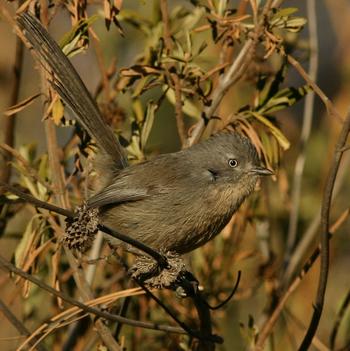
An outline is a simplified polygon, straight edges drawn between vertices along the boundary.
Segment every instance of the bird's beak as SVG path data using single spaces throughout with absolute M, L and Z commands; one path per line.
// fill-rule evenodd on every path
M 264 167 L 256 166 L 250 170 L 250 172 L 256 174 L 260 176 L 269 176 L 274 174 L 274 172 Z

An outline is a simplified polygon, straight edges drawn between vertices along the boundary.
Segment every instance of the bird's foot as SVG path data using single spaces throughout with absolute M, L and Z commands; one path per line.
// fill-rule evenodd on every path
M 182 258 L 177 253 L 168 252 L 164 254 L 168 262 L 168 266 L 161 268 L 155 260 L 148 256 L 139 256 L 136 260 L 135 264 L 130 268 L 129 272 L 134 279 L 153 288 L 166 288 L 175 290 L 179 297 L 187 297 L 194 294 L 198 289 L 198 282 L 191 273 L 186 270 L 186 266 Z

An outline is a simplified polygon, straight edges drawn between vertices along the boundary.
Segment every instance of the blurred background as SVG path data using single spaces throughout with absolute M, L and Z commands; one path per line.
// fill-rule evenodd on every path
M 302 182 L 295 244 L 290 255 L 286 254 L 290 222 L 295 164 L 302 150 L 300 141 L 306 97 L 268 117 L 290 143 L 285 149 L 278 142 L 263 143 L 269 164 L 276 170 L 276 178 L 262 182 L 260 190 L 246 203 L 221 234 L 210 243 L 192 253 L 187 259 L 191 270 L 203 285 L 209 301 L 214 305 L 226 297 L 234 285 L 239 269 L 243 273 L 236 295 L 223 308 L 212 312 L 214 331 L 225 339 L 224 344 L 217 346 L 217 350 L 246 350 L 253 346 L 256 335 L 272 313 L 280 296 L 285 292 L 318 243 L 319 229 L 317 225 L 323 189 L 341 124 L 334 116 L 330 116 L 317 95 L 314 102 L 312 128 L 305 147 L 306 159 Z M 146 64 L 148 52 L 162 32 L 162 20 L 158 1 L 131 0 L 123 3 L 117 17 L 122 30 L 112 23 L 110 30 L 106 29 L 103 6 L 99 1 L 90 2 L 85 10 L 89 17 L 99 13 L 90 33 L 90 46 L 85 41 L 81 46 L 83 50 L 72 58 L 74 65 L 89 89 L 114 118 L 113 125 L 129 143 L 129 151 L 135 148 L 131 141 L 133 123 L 146 113 L 149 101 L 159 101 L 164 91 L 161 86 L 138 95 L 132 81 L 124 85 L 122 70 L 137 64 Z M 346 0 L 317 0 L 316 5 L 318 40 L 318 66 L 316 83 L 333 104 L 339 115 L 345 117 L 350 106 L 350 32 L 347 25 L 350 21 L 350 3 Z M 348 271 L 350 260 L 349 222 L 345 218 L 331 240 L 331 260 L 324 311 L 311 350 L 331 350 L 331 337 L 340 307 L 349 292 L 350 278 Z M 297 350 L 311 318 L 318 280 L 319 264 L 317 260 L 295 291 L 291 294 L 264 350 Z M 0 271 L 0 297 L 31 332 L 60 311 L 55 299 L 33 285 L 10 279 L 7 273 Z M 1 116 L 0 121 L 0 142 L 3 142 L 4 118 L 16 118 L 14 149 L 21 154 L 33 168 L 48 167 L 43 160 L 47 150 L 43 118 L 45 110 L 40 97 L 13 117 Z M 18 256 L 26 252 L 22 238 L 32 231 L 48 233 L 36 241 L 36 248 L 55 235 L 43 225 L 35 223 L 36 211 L 28 206 L 14 207 L 12 215 L 3 206 L 0 252 L 7 259 L 18 263 Z M 134 161 L 160 153 L 176 151 L 181 148 L 172 100 L 167 96 L 159 104 L 147 143 L 139 153 L 131 153 Z M 27 264 L 27 271 L 38 276 L 50 284 L 76 295 L 69 270 L 63 254 L 59 263 L 52 264 L 57 246 L 47 247 L 28 264 L 28 257 L 21 257 Z M 14 77 L 16 36 L 12 27 L 2 16 L 0 23 L 1 46 L 0 55 L 0 111 L 10 108 Z M 127 350 L 184 350 L 192 348 L 186 337 L 168 336 L 157 332 L 124 327 L 122 332 Z M 259 70 L 253 70 L 229 89 L 216 114 L 220 116 L 238 115 L 244 106 L 253 106 L 256 95 L 257 80 L 248 76 Z M 63 153 L 66 180 L 77 170 L 78 140 L 73 138 L 75 128 L 64 126 L 62 120 L 56 123 L 58 141 Z M 117 263 L 103 264 L 98 266 L 93 286 L 96 296 L 128 287 L 125 277 L 112 279 L 121 269 Z M 199 47 L 204 40 L 208 45 L 195 61 L 205 73 L 217 64 L 222 48 L 220 40 L 214 43 L 211 30 L 197 31 L 192 39 L 194 47 Z M 331 225 L 349 209 L 349 155 L 345 151 L 331 214 Z M 18 102 L 40 92 L 41 86 L 40 74 L 29 51 L 25 48 Z M 309 68 L 310 49 L 309 44 L 310 32 L 307 22 L 301 32 L 280 34 L 283 41 L 307 72 Z M 168 5 L 171 16 L 171 29 L 180 36 L 177 20 L 182 21 L 202 5 L 212 9 L 221 1 L 170 1 Z M 142 297 L 134 297 L 127 316 L 134 319 L 163 321 L 167 318 L 154 302 Z M 50 33 L 58 41 L 70 30 L 73 22 L 66 9 L 53 2 L 51 6 L 58 10 L 50 24 Z M 24 340 L 1 313 L 0 346 L 2 350 L 15 350 Z M 345 309 L 333 349 L 337 350 L 350 343 L 350 312 Z M 195 326 L 196 316 L 190 301 L 175 300 L 173 307 L 184 320 Z M 65 342 L 65 327 L 50 334 L 45 340 L 46 349 L 61 350 Z M 289 65 L 281 87 L 301 87 L 306 83 L 296 69 Z M 294 16 L 308 18 L 307 1 L 280 1 L 282 8 L 298 8 Z M 98 342 L 89 344 L 93 331 L 90 324 L 73 350 L 97 349 Z M 74 181 L 70 193 L 72 205 L 79 204 L 84 197 L 82 177 Z M 259 64 L 275 74 L 280 64 L 279 53 L 275 52 L 262 63 L 261 55 Z M 24 169 L 14 163 L 11 182 L 26 187 L 23 175 Z M 111 93 L 107 94 L 101 76 L 101 58 L 105 72 L 115 70 L 114 78 L 109 81 Z M 246 5 L 246 14 L 250 14 L 249 0 L 226 2 L 227 9 L 238 9 Z M 186 112 L 184 118 L 186 128 L 195 125 L 202 116 Z M 173 304 L 173 293 L 166 291 L 157 293 L 167 304 Z M 196 24 L 196 28 L 207 25 L 211 14 L 203 12 L 203 17 Z M 13 15 L 17 5 L 13 2 L 6 5 L 6 9 Z M 194 99 L 195 111 L 200 111 L 203 105 L 200 99 Z M 244 36 L 233 45 L 236 50 L 246 40 Z M 292 270 L 290 263 L 296 252 L 296 263 Z M 51 171 L 47 169 L 44 177 L 49 181 Z M 253 128 L 260 129 L 259 124 L 252 123 Z M 53 274 L 53 266 L 59 270 Z

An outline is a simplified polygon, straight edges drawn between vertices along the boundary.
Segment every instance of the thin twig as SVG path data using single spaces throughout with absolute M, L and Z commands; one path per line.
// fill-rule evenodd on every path
M 305 101 L 303 117 L 303 121 L 300 140 L 300 151 L 295 164 L 292 188 L 292 196 L 289 224 L 285 257 L 285 263 L 284 268 L 289 260 L 296 241 L 296 237 L 299 214 L 299 210 L 301 191 L 301 187 L 305 163 L 306 157 L 306 147 L 310 135 L 313 117 L 315 92 L 311 91 L 306 97 Z M 315 0 L 307 0 L 307 7 L 309 30 L 309 41 L 310 53 L 309 70 L 308 74 L 311 80 L 316 83 L 318 67 L 318 34 L 317 27 L 316 4 Z
M 167 267 L 167 259 L 162 255 L 148 246 L 128 236 L 118 232 L 110 228 L 103 225 L 98 225 L 98 229 L 105 233 L 110 235 L 117 239 L 127 243 L 142 251 L 146 253 L 152 257 L 156 260 L 160 267 Z M 40 200 L 20 190 L 16 187 L 0 182 L 0 189 L 2 188 L 16 195 L 20 198 L 32 204 L 36 207 L 45 209 L 59 214 L 69 218 L 74 218 L 74 214 L 73 212 L 54 205 Z
M 53 191 L 52 190 L 51 185 L 40 177 L 37 170 L 29 164 L 29 163 L 20 153 L 20 152 L 6 144 L 4 144 L 0 143 L 0 149 L 2 149 L 9 153 L 25 170 L 26 176 L 28 176 L 32 177 L 35 181 L 39 183 L 49 190 Z M 1 178 L 0 181 L 2 181 Z M 6 181 L 3 182 L 6 183 Z
M 205 300 L 199 291 L 193 298 L 193 299 L 197 312 L 200 323 L 200 329 L 202 334 L 208 336 L 212 336 L 212 326 L 210 310 L 207 305 Z M 197 348 L 194 350 L 199 351 L 215 351 L 215 343 L 211 341 L 205 340 L 200 339 Z
M 272 313 L 262 327 L 261 327 L 255 347 L 253 349 L 257 351 L 263 350 L 264 345 L 267 338 L 271 333 L 275 324 L 277 321 L 288 299 L 300 284 L 313 265 L 320 254 L 320 249 L 318 246 L 312 253 L 308 259 L 304 264 L 299 274 L 288 287 L 288 288 L 281 298 L 279 300 L 275 308 Z M 345 221 L 349 214 L 349 209 L 347 209 L 335 222 L 330 229 L 330 233 L 334 234 L 341 224 Z M 330 234 L 329 239 L 333 238 Z
M 125 297 L 120 307 L 119 314 L 121 316 L 125 317 L 129 306 L 131 301 L 131 297 Z M 120 334 L 122 329 L 123 325 L 122 323 L 117 323 L 115 333 L 114 331 L 114 335 L 115 339 L 119 341 Z
M 72 212 L 47 203 L 40 200 L 36 199 L 30 195 L 26 194 L 22 192 L 16 188 L 0 182 L 0 186 L 22 198 L 38 207 L 42 207 L 51 211 L 59 213 L 70 218 L 74 216 Z M 100 230 L 121 240 L 125 240 L 132 245 L 132 243 L 134 240 L 120 233 L 118 233 L 109 228 L 102 225 L 98 225 Z M 164 257 L 152 249 L 141 243 L 138 243 L 136 247 L 142 250 L 151 255 L 151 256 L 155 254 L 156 258 L 159 254 L 160 259 Z M 177 321 L 178 321 L 164 306 L 160 301 L 156 298 L 157 303 L 172 317 Z M 150 293 L 148 289 L 146 291 L 154 297 L 154 295 Z M 161 263 L 159 264 L 162 265 L 162 261 L 157 261 Z M 67 250 L 66 254 L 69 252 Z
M 230 86 L 236 82 L 235 76 L 231 77 L 231 80 L 229 79 L 246 61 L 246 65 L 247 65 L 249 53 L 252 51 L 253 43 L 253 39 L 248 39 L 242 48 L 239 54 L 236 59 L 232 64 L 230 68 L 222 79 L 220 79 L 219 84 L 213 93 L 211 105 L 205 108 L 201 119 L 197 123 L 193 129 L 190 136 L 187 141 L 188 147 L 198 142 L 204 130 L 205 126 L 205 121 L 212 117 L 222 100 Z M 230 82 L 231 81 L 231 84 L 227 84 Z M 226 82 L 226 84 L 223 83 Z
M 262 351 L 266 340 L 272 332 L 272 330 L 278 319 L 290 295 L 294 292 L 301 282 L 318 257 L 320 252 L 318 247 L 312 254 L 308 260 L 303 267 L 300 273 L 289 286 L 287 290 L 281 298 L 266 322 L 261 329 L 259 333 L 258 338 L 254 347 L 252 350 L 257 351 Z
M 320 211 L 321 213 L 321 206 L 316 212 L 316 214 L 306 230 L 301 236 L 301 238 L 296 247 L 293 251 L 292 255 L 285 270 L 281 284 L 282 288 L 286 287 L 288 285 L 303 259 L 310 250 L 312 245 L 317 239 L 317 235 L 321 220 Z M 341 190 L 344 183 L 347 179 L 347 170 L 349 166 L 350 160 L 350 154 L 346 154 L 343 160 L 340 171 L 339 171 L 333 194 L 333 202 Z
M 170 87 L 173 89 L 175 97 L 175 114 L 178 132 L 182 147 L 186 142 L 186 130 L 184 122 L 184 118 L 182 108 L 181 81 L 178 75 L 178 72 L 171 72 L 176 69 L 176 65 L 174 64 L 169 65 L 165 64 L 166 73 Z M 170 26 L 168 8 L 167 0 L 160 0 L 160 7 L 163 19 L 164 37 L 164 41 L 167 53 L 168 56 L 172 52 L 173 47 L 170 30 Z
M 68 196 L 65 185 L 64 171 L 58 153 L 59 149 L 55 127 L 53 122 L 50 118 L 45 121 L 45 129 L 46 141 L 48 150 L 49 164 L 51 170 L 53 187 L 57 190 L 54 196 L 62 208 L 70 208 Z M 74 278 L 79 294 L 83 300 L 88 300 L 93 298 L 93 294 L 89 285 L 85 278 L 84 272 L 77 264 L 73 255 L 67 247 L 63 246 L 70 266 L 74 272 Z M 112 334 L 108 327 L 100 320 L 97 320 L 95 324 L 96 330 L 108 349 L 115 351 L 121 351 L 120 347 L 114 339 Z M 41 65 L 40 70 L 42 90 L 43 93 L 50 91 L 46 71 L 43 65 Z M 47 26 L 48 20 L 47 16 L 43 15 L 41 19 L 43 24 Z M 63 227 L 64 223 L 60 217 L 61 225 Z M 47 101 L 43 100 L 44 107 Z
M 90 263 L 85 271 L 85 278 L 88 284 L 92 286 L 95 275 L 97 268 L 97 261 L 101 254 L 101 250 L 103 246 L 103 236 L 102 232 L 98 231 L 89 253 L 88 260 Z M 80 337 L 80 333 L 81 327 L 86 321 L 85 319 L 81 319 L 72 324 L 70 329 L 69 329 L 67 337 L 63 347 L 61 348 L 66 351 L 68 345 L 75 345 L 76 341 Z
M 186 144 L 187 136 L 184 120 L 183 109 L 182 111 L 183 106 L 181 90 L 181 81 L 177 73 L 172 73 L 171 75 L 173 79 L 174 84 L 175 104 L 175 112 L 177 127 L 182 147 Z
M 24 46 L 22 40 L 18 37 L 16 38 L 15 60 L 13 68 L 13 84 L 11 92 L 10 106 L 16 105 L 18 102 L 22 71 L 23 58 Z M 16 115 L 15 114 L 11 116 L 5 116 L 4 120 L 3 131 L 3 139 L 4 143 L 13 148 L 15 141 Z M 12 154 L 5 151 L 2 158 L 1 162 L 0 173 L 0 180 L 3 182 L 9 182 L 11 176 L 11 172 L 12 168 L 10 162 L 12 158 Z M 22 0 L 18 0 L 18 7 L 20 7 L 22 3 Z
M 198 291 L 192 296 L 199 317 L 200 323 L 200 331 L 198 332 L 194 331 L 177 317 L 158 297 L 154 295 L 146 285 L 141 281 L 133 277 L 128 273 L 137 285 L 143 289 L 149 297 L 153 299 L 171 318 L 175 321 L 190 335 L 196 337 L 200 340 L 200 344 L 205 345 L 215 345 L 215 343 L 221 343 L 223 342 L 222 338 L 211 333 L 211 322 L 210 311 L 206 303 L 203 299 Z M 118 260 L 127 272 L 129 272 L 129 268 L 126 262 L 121 256 L 117 255 Z
M 82 312 L 80 308 L 73 306 L 55 315 L 45 322 L 39 327 L 18 347 L 17 351 L 19 351 L 25 348 L 29 342 L 35 338 L 38 338 L 37 342 L 47 337 L 47 336 L 60 328 L 70 325 L 76 321 L 81 320 L 87 320 L 88 314 Z M 124 296 L 136 296 L 144 293 L 138 288 L 134 288 L 112 293 L 85 302 L 86 306 L 94 307 L 103 305 L 105 310 L 106 308 L 116 303 L 117 300 Z M 71 350 L 75 347 L 71 342 L 70 346 L 66 344 L 60 348 L 67 351 Z
M 102 48 L 101 47 L 100 42 L 90 27 L 89 30 L 92 34 L 93 42 L 93 47 L 94 47 L 100 72 L 102 79 L 102 84 L 106 101 L 108 101 L 110 97 L 110 88 L 109 83 L 108 74 L 106 71 L 105 64 L 103 56 Z
M 60 313 L 55 315 L 45 322 L 39 327 L 18 347 L 17 351 L 24 349 L 30 341 L 34 338 L 38 337 L 38 341 L 46 338 L 50 334 L 56 331 L 60 328 L 70 325 L 76 321 L 81 320 L 85 320 L 89 319 L 88 314 L 82 311 L 78 307 L 74 306 L 64 310 Z M 136 296 L 144 293 L 140 289 L 134 288 L 108 294 L 85 302 L 86 306 L 94 307 L 103 305 L 105 310 L 106 308 L 114 304 L 119 299 L 123 296 Z M 60 348 L 67 351 L 74 349 L 74 345 L 71 344 L 70 346 L 66 344 Z
M 18 187 L 12 186 L 8 184 L 1 182 L 0 183 L 0 189 L 2 189 L 2 191 L 7 191 L 17 196 L 21 199 L 35 206 L 36 207 L 45 209 L 59 214 L 69 218 L 73 218 L 74 217 L 74 213 L 73 212 L 54 205 L 38 199 L 28 194 L 23 191 Z
M 336 119 L 340 122 L 344 121 L 343 120 L 342 116 L 340 115 L 331 101 L 326 95 L 319 87 L 309 76 L 297 60 L 292 57 L 292 56 L 288 54 L 287 57 L 288 62 L 296 69 L 306 82 L 320 98 L 324 104 L 326 108 L 328 115 L 332 117 L 336 117 Z
M 224 300 L 224 301 L 219 302 L 216 306 L 212 306 L 207 303 L 207 307 L 208 306 L 210 310 L 217 310 L 223 307 L 232 299 L 236 292 L 238 288 L 240 282 L 241 276 L 241 271 L 239 270 L 238 272 L 236 281 L 234 286 L 232 290 L 229 294 Z
M 44 283 L 35 277 L 27 273 L 16 267 L 12 264 L 6 260 L 0 255 L 0 264 L 1 268 L 12 273 L 16 274 L 40 287 L 42 289 L 47 291 L 57 297 L 70 304 L 79 308 L 84 311 L 95 315 L 104 319 L 120 322 L 129 325 L 142 328 L 168 332 L 180 334 L 187 334 L 182 328 L 169 326 L 165 325 L 161 325 L 156 323 L 142 322 L 135 320 L 130 319 L 106 312 L 100 310 L 95 308 L 90 307 L 74 299 Z
M 314 310 L 310 324 L 306 334 L 300 346 L 299 350 L 307 350 L 311 343 L 313 337 L 317 330 L 322 313 L 327 283 L 329 264 L 329 219 L 334 186 L 341 160 L 344 152 L 343 149 L 346 144 L 349 132 L 350 132 L 350 110 L 349 110 L 338 139 L 333 156 L 323 195 L 321 214 L 321 235 L 320 239 L 321 251 L 321 263 L 318 287 L 317 291 L 316 300 L 314 304 Z
M 304 321 L 299 320 L 295 314 L 288 308 L 286 308 L 285 311 L 288 316 L 294 323 L 298 328 L 304 331 L 305 330 L 305 326 L 303 322 Z M 314 337 L 312 341 L 312 345 L 319 351 L 329 351 L 329 349 L 320 339 L 315 336 Z M 296 348 L 296 345 L 293 347 Z
M 339 328 L 342 321 L 350 304 L 350 291 L 349 289 L 344 300 L 343 301 L 341 306 L 337 314 L 337 317 L 335 321 L 334 325 L 330 334 L 329 345 L 330 343 L 330 349 L 333 350 L 335 349 L 335 343 Z
M 211 105 L 205 108 L 201 119 L 195 126 L 192 131 L 191 135 L 187 140 L 187 145 L 189 146 L 199 141 L 205 127 L 205 122 L 211 119 L 227 92 L 233 85 L 239 81 L 247 69 L 252 59 L 262 30 L 265 24 L 266 17 L 272 6 L 272 0 L 268 0 L 265 4 L 261 14 L 259 24 L 254 31 L 254 37 L 247 40 L 235 60 L 223 76 L 219 79 L 219 83 L 213 93 Z M 211 134 L 211 128 L 207 128 L 207 134 Z
M 31 334 L 23 324 L 11 311 L 4 302 L 0 298 L 0 310 L 3 314 L 8 320 L 17 330 L 21 335 L 26 336 L 30 336 Z M 35 346 L 38 351 L 46 351 L 46 349 L 43 345 L 39 344 Z M 35 342 L 36 342 L 36 338 L 29 343 L 32 347 Z
M 284 0 L 275 0 L 272 5 L 273 8 L 279 7 L 282 3 Z

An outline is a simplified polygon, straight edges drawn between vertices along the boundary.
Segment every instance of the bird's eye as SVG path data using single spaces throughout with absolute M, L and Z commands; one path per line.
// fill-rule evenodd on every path
M 230 167 L 234 168 L 237 167 L 238 163 L 239 162 L 235 159 L 229 159 L 228 163 Z

